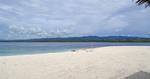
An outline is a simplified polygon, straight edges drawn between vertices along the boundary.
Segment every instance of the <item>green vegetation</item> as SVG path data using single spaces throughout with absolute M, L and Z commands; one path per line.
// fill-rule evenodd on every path
M 145 4 L 145 8 L 146 7 L 150 6 L 150 0 L 138 0 L 135 2 L 139 5 Z
M 120 36 L 113 36 L 103 37 L 91 36 L 87 36 L 85 37 L 75 37 L 61 38 L 48 38 L 34 39 L 20 40 L 0 40 L 0 42 L 150 42 L 150 38 L 144 38 L 138 37 L 134 37 Z

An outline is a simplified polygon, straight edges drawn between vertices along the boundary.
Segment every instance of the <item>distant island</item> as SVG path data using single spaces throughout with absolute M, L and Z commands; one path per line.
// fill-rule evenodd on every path
M 136 37 L 122 36 L 109 36 L 105 37 L 91 36 L 84 36 L 82 37 L 71 37 L 57 38 L 44 38 L 30 39 L 26 39 L 12 40 L 0 40 L 0 42 L 150 42 L 150 38 L 140 37 Z

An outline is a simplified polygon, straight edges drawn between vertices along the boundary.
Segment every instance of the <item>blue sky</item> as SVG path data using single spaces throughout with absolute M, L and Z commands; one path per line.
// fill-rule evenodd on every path
M 0 0 L 0 39 L 13 39 L 40 38 L 55 37 L 59 37 L 80 36 L 116 36 L 120 35 L 127 36 L 139 36 L 150 37 L 150 8 L 144 8 L 144 6 L 138 6 L 131 0 L 99 0 Z

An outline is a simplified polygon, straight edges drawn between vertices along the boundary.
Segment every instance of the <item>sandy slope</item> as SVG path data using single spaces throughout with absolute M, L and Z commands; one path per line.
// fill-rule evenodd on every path
M 150 72 L 150 46 L 131 46 L 133 47 L 125 46 L 120 46 L 118 47 L 106 47 L 90 49 L 84 49 L 78 50 L 74 52 L 70 51 L 71 52 L 57 53 L 42 54 L 34 55 L 12 56 L 1 56 L 0 59 L 0 79 L 121 79 L 129 75 L 142 70 L 148 72 Z

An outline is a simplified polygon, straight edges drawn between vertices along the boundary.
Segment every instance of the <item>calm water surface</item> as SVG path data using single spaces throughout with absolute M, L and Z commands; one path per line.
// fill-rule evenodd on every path
M 61 53 L 63 51 L 67 51 L 75 49 L 88 48 L 102 47 L 107 46 L 150 46 L 150 43 L 106 43 L 98 42 L 100 43 L 94 42 L 87 42 L 89 43 L 85 42 L 87 43 L 83 42 L 85 43 L 81 42 L 76 43 L 68 42 L 63 43 L 61 42 L 62 43 L 57 42 L 51 43 L 53 42 L 0 42 L 0 56 L 16 55 L 32 54 L 42 53 L 46 53 L 51 52 L 53 53 L 57 52 Z

